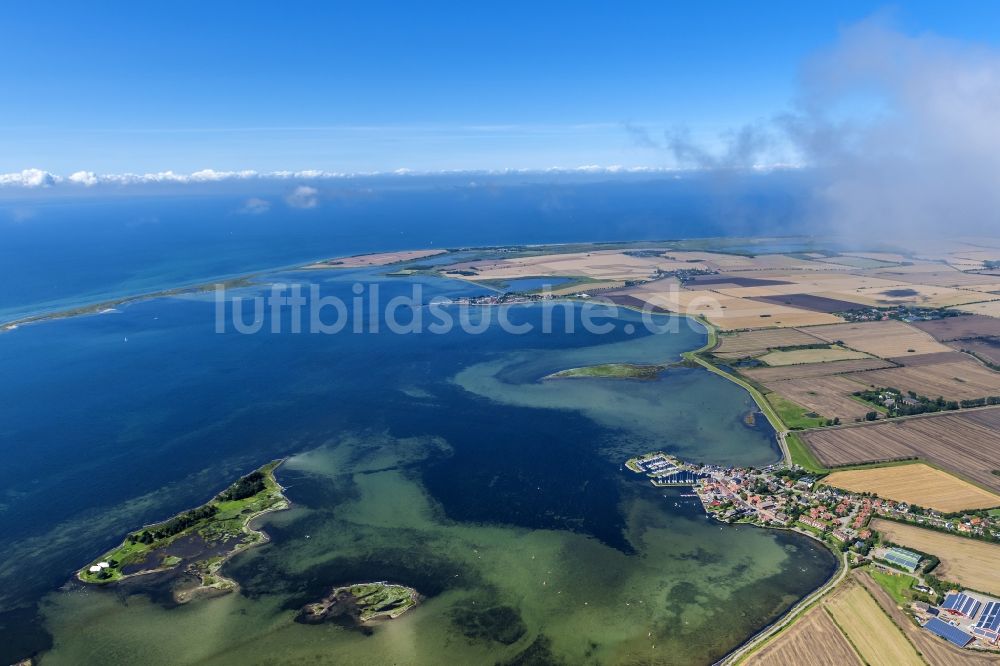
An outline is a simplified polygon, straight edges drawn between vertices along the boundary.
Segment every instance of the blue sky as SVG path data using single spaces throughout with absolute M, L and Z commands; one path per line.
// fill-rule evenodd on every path
M 107 173 L 219 169 L 360 171 L 571 167 L 585 164 L 672 166 L 670 154 L 642 145 L 625 127 L 630 124 L 656 135 L 683 127 L 707 141 L 729 128 L 770 117 L 786 108 L 795 94 L 801 63 L 836 42 L 840 30 L 885 9 L 875 2 L 733 2 L 684 3 L 350 3 L 95 3 L 11 3 L 0 16 L 0 46 L 6 66 L 0 69 L 0 174 L 33 167 L 64 174 L 85 170 Z M 927 3 L 909 3 L 893 12 L 893 23 L 907 34 L 935 33 L 989 45 L 1000 39 L 1000 3 Z

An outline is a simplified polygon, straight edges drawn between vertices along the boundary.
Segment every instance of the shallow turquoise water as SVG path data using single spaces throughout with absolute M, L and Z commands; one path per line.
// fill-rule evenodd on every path
M 48 663 L 221 663 L 274 662 L 489 663 L 536 653 L 571 663 L 649 661 L 700 663 L 716 658 L 825 579 L 834 559 L 821 547 L 794 535 L 712 524 L 690 500 L 656 491 L 620 468 L 623 458 L 655 447 L 703 460 L 757 464 L 778 458 L 772 432 L 742 423 L 752 403 L 741 388 L 702 370 L 670 368 L 657 381 L 581 380 L 545 382 L 540 378 L 559 369 L 600 362 L 670 362 L 704 342 L 704 332 L 680 319 L 672 332 L 648 335 L 636 313 L 620 312 L 608 334 L 565 333 L 565 320 L 580 317 L 580 308 L 556 308 L 552 333 L 538 331 L 545 312 L 537 305 L 507 308 L 510 322 L 537 325 L 533 334 L 512 335 L 493 323 L 478 335 L 455 330 L 443 335 L 374 333 L 319 335 L 262 332 L 252 335 L 214 333 L 214 304 L 206 295 L 135 303 L 118 312 L 28 326 L 0 337 L 0 373 L 18 379 L 0 385 L 0 418 L 7 425 L 0 481 L 0 528 L 6 536 L 0 548 L 1 660 L 49 646 Z M 275 542 L 230 563 L 244 593 L 167 609 L 158 591 L 55 590 L 81 564 L 115 543 L 130 529 L 202 502 L 240 473 L 285 454 L 293 456 L 280 473 L 296 508 L 264 521 Z M 414 586 L 428 597 L 425 604 L 368 636 L 333 626 L 308 627 L 291 622 L 296 608 L 340 583 L 384 578 Z M 361 271 L 277 275 L 281 281 L 315 280 L 325 293 L 351 299 L 354 281 L 379 284 L 385 298 L 409 293 L 413 281 Z M 473 603 L 512 610 L 524 629 L 512 644 L 462 632 Z M 424 299 L 468 292 L 461 282 L 421 279 Z M 691 640 L 724 623 L 709 639 Z M 188 635 L 182 646 L 166 637 Z

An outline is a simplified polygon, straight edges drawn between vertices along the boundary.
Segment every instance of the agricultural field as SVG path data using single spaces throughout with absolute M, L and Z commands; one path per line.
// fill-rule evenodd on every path
M 552 276 L 574 276 L 610 281 L 654 278 L 657 271 L 706 269 L 705 265 L 695 262 L 677 261 L 660 256 L 635 256 L 619 250 L 597 250 L 590 252 L 579 252 L 518 257 L 506 259 L 491 259 L 460 263 L 445 267 L 444 274 L 471 280 L 489 280 Z
M 851 375 L 854 379 L 868 386 L 875 387 L 894 387 L 904 392 L 909 391 L 932 398 L 941 396 L 949 400 L 960 400 L 981 398 L 1000 395 L 1000 372 L 991 370 L 976 360 L 967 357 L 957 361 L 926 364 L 870 371 Z
M 710 289 L 733 288 L 755 286 L 769 286 L 790 284 L 786 281 L 766 278 L 753 278 L 735 274 L 714 274 L 702 276 L 695 276 L 690 281 L 685 283 L 685 288 L 693 290 L 704 289 Z
M 817 605 L 807 612 L 774 640 L 752 655 L 744 663 L 748 666 L 798 666 L 802 664 L 812 664 L 824 666 L 838 666 L 863 663 L 822 605 Z
M 977 314 L 996 318 L 1000 318 L 1000 300 L 995 300 L 990 302 L 976 303 L 958 306 L 950 309 L 973 314 Z
M 853 579 L 848 579 L 824 604 L 835 622 L 867 664 L 874 666 L 917 666 L 925 664 L 914 647 L 892 620 L 887 616 L 868 592 Z
M 814 311 L 831 313 L 847 311 L 858 307 L 855 303 L 828 297 L 802 293 L 782 295 L 749 297 L 748 299 L 782 305 L 786 305 Z
M 869 358 L 867 354 L 837 346 L 827 348 L 801 349 L 785 351 L 779 350 L 772 351 L 757 358 L 768 365 L 776 367 L 793 365 L 823 363 L 828 362 Z
M 830 314 L 753 301 L 743 298 L 728 296 L 712 290 L 692 290 L 669 288 L 661 280 L 618 292 L 622 294 L 628 294 L 654 305 L 670 311 L 703 316 L 718 328 L 724 331 L 759 328 L 807 326 L 834 323 L 842 320 Z
M 912 622 L 900 612 L 902 619 L 883 610 L 874 593 L 888 596 L 861 570 L 852 573 L 832 591 L 777 636 L 741 663 L 751 666 L 798 666 L 802 664 L 819 664 L 836 665 L 847 664 L 895 665 L 925 664 L 908 636 Z M 867 589 L 869 584 L 875 588 L 871 594 Z
M 763 254 L 752 257 L 711 252 L 691 251 L 676 251 L 670 250 L 666 255 L 680 261 L 703 263 L 718 271 L 751 271 L 774 270 L 782 271 L 787 270 L 814 270 L 819 266 L 815 263 L 780 254 Z
M 946 343 L 958 350 L 968 352 L 985 361 L 996 365 L 1000 365 L 1000 337 L 996 338 L 989 338 L 978 340 L 960 340 Z
M 894 359 L 895 362 L 906 367 L 916 367 L 941 363 L 966 361 L 970 358 L 962 353 L 954 351 L 948 352 L 938 352 L 926 354 L 918 354 L 900 358 Z
M 950 348 L 938 342 L 931 336 L 903 322 L 892 320 L 873 322 L 845 323 L 827 326 L 819 326 L 808 329 L 808 333 L 830 342 L 842 342 L 844 346 L 882 358 L 889 359 L 911 355 L 953 351 Z
M 823 343 L 823 341 L 807 333 L 794 329 L 763 329 L 765 330 L 743 331 L 728 335 L 718 336 L 719 344 L 716 350 L 717 354 L 740 354 L 746 356 L 752 356 L 770 349 L 785 347 Z
M 874 358 L 864 358 L 866 359 L 838 361 L 770 368 L 766 367 L 748 368 L 740 368 L 740 372 L 756 381 L 764 383 L 795 379 L 802 379 L 860 372 L 885 368 L 897 367 L 890 362 Z
M 768 382 L 764 386 L 786 399 L 803 406 L 825 418 L 840 418 L 842 422 L 848 423 L 865 416 L 873 408 L 850 397 L 852 392 L 864 387 L 843 375 L 828 376 Z
M 854 470 L 835 471 L 822 481 L 828 485 L 857 493 L 873 493 L 882 498 L 914 504 L 948 513 L 968 509 L 978 509 L 1000 507 L 1000 495 L 989 492 L 943 471 L 921 463 Z
M 858 570 L 854 574 L 859 583 L 875 598 L 879 605 L 892 619 L 930 664 L 937 666 L 984 666 L 997 664 L 997 657 L 990 655 L 978 655 L 973 652 L 959 648 L 934 636 L 914 623 L 898 606 L 897 602 L 863 570 Z
M 936 308 L 954 306 L 989 300 L 994 297 L 988 294 L 943 286 L 911 283 L 889 287 L 875 287 L 859 289 L 855 292 L 854 297 L 857 302 L 880 307 L 902 304 L 914 305 L 919 307 Z
M 921 457 L 936 466 L 959 475 L 995 492 L 1000 492 L 1000 477 L 992 472 L 1000 469 L 1000 438 L 996 435 L 1000 424 L 1000 408 L 988 408 L 885 421 L 859 426 L 818 430 L 803 433 L 802 437 L 818 460 L 827 467 L 854 465 L 863 463 Z
M 909 283 L 933 286 L 967 288 L 971 285 L 989 284 L 995 280 L 989 275 L 966 273 L 951 267 L 944 267 L 938 263 L 919 263 L 913 265 L 889 267 L 868 271 L 868 274 L 880 277 L 900 283 Z
M 961 315 L 937 320 L 913 322 L 913 326 L 929 334 L 940 342 L 946 342 L 971 338 L 986 337 L 1000 337 L 1000 319 L 978 315 Z M 994 287 L 1000 290 L 1000 283 Z
M 958 583 L 963 586 L 991 594 L 1000 594 L 1000 545 L 989 543 L 877 518 L 871 522 L 872 529 L 880 532 L 889 540 L 897 544 L 937 556 L 941 560 L 934 572 L 938 577 Z

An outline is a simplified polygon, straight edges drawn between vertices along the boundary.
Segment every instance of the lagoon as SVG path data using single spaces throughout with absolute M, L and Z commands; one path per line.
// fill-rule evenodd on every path
M 600 363 L 669 363 L 704 343 L 705 332 L 686 320 L 661 335 L 646 331 L 635 312 L 619 311 L 610 333 L 565 332 L 565 320 L 580 318 L 580 305 L 555 308 L 552 333 L 542 333 L 539 305 L 510 306 L 505 313 L 515 323 L 537 325 L 530 334 L 514 335 L 493 324 L 477 335 L 456 327 L 445 334 L 340 333 L 332 336 L 273 332 L 267 324 L 256 334 L 216 333 L 211 293 L 137 302 L 110 313 L 29 325 L 0 336 L 0 373 L 0 418 L 6 424 L 0 526 L 6 537 L 0 548 L 1 661 L 45 649 L 46 663 L 245 663 L 249 660 L 392 663 L 495 663 L 534 655 L 568 663 L 711 663 L 823 582 L 837 565 L 825 548 L 797 534 L 713 523 L 682 491 L 651 488 L 620 466 L 627 457 L 652 449 L 719 463 L 762 464 L 779 458 L 773 434 L 762 417 L 750 428 L 743 418 L 755 405 L 741 388 L 699 368 L 670 368 L 654 381 L 599 379 L 543 383 L 542 377 L 562 369 Z M 273 542 L 231 560 L 224 571 L 241 585 L 241 593 L 174 607 L 156 582 L 114 591 L 63 585 L 75 569 L 115 544 L 130 530 L 205 501 L 241 474 L 283 455 L 289 458 L 277 473 L 294 508 L 259 521 Z M 383 579 L 415 588 L 427 600 L 404 615 L 365 632 L 335 625 L 304 625 L 293 621 L 299 609 L 339 585 Z M 278 273 L 238 292 L 245 297 L 266 293 L 266 282 L 316 282 L 324 294 L 350 299 L 354 283 L 378 284 L 385 298 L 408 294 L 418 281 L 425 299 L 471 293 L 466 283 L 426 277 L 389 278 L 374 270 Z

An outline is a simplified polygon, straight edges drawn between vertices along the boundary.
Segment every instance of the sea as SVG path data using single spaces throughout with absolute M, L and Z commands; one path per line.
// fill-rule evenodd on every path
M 692 320 L 588 304 L 534 304 L 464 309 L 446 302 L 484 292 L 470 283 L 421 274 L 390 275 L 405 266 L 307 271 L 295 268 L 312 260 L 369 251 L 710 236 L 725 230 L 713 184 L 677 184 L 674 180 L 544 183 L 495 180 L 474 185 L 452 180 L 320 189 L 313 208 L 291 208 L 275 185 L 265 212 L 245 213 L 246 192 L 7 198 L 0 202 L 0 321 L 252 273 L 250 279 L 225 289 L 140 299 L 95 313 L 26 324 L 0 334 L 0 535 L 0 664 L 42 654 L 45 664 L 445 663 L 710 664 L 722 657 L 828 579 L 837 563 L 825 547 L 795 533 L 715 523 L 685 489 L 657 489 L 621 465 L 628 457 L 656 449 L 707 463 L 763 465 L 781 458 L 773 432 L 744 389 L 702 369 L 671 365 L 706 341 L 706 331 Z M 241 585 L 239 592 L 177 606 L 158 580 L 100 589 L 73 582 L 73 573 L 135 529 L 206 501 L 239 476 L 277 457 L 286 459 L 276 474 L 293 506 L 258 521 L 272 540 L 229 561 L 224 571 Z M 298 609 L 340 585 L 379 580 L 412 586 L 424 600 L 400 618 L 365 628 L 295 623 Z M 561 369 L 614 362 L 666 365 L 655 380 L 545 379 Z M 344 304 L 337 331 L 316 331 L 308 314 L 333 301 Z M 776 195 L 766 224 L 794 211 L 793 197 L 770 183 Z M 268 297 L 301 292 L 301 309 L 269 304 Z M 766 206 L 766 196 L 750 190 L 748 207 Z M 808 241 L 777 239 L 770 243 L 796 248 Z

